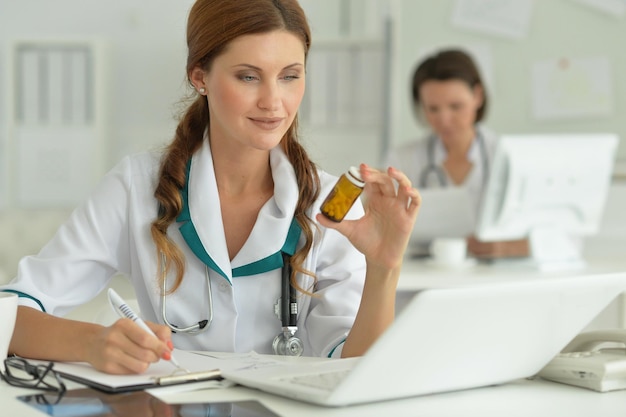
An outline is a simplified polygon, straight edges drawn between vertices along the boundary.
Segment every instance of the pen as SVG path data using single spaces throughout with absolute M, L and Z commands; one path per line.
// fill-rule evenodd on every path
M 130 319 L 136 323 L 137 325 L 150 334 L 154 335 L 156 337 L 155 333 L 150 329 L 147 325 L 125 302 L 117 293 L 113 288 L 109 288 L 108 295 L 110 303 L 113 308 L 121 317 Z M 183 369 L 171 354 L 170 362 L 179 369 Z

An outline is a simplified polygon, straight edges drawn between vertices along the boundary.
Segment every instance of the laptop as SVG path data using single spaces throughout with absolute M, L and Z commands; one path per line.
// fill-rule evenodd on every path
M 387 400 L 501 384 L 510 381 L 535 375 L 552 359 L 617 296 L 626 290 L 626 273 L 584 276 L 529 278 L 525 280 L 482 283 L 465 287 L 428 289 L 417 292 L 392 325 L 362 357 L 356 358 L 323 360 L 306 363 L 287 361 L 279 365 L 222 371 L 223 377 L 242 385 L 298 400 L 328 406 L 341 406 Z M 321 381 L 334 380 L 334 374 L 343 375 L 332 388 L 315 387 Z
M 420 208 L 420 213 L 415 223 L 410 239 L 408 252 L 414 256 L 429 256 L 429 245 L 436 238 L 448 237 L 452 238 L 469 236 L 474 233 L 475 225 L 475 212 L 472 201 L 467 190 L 461 187 L 446 187 L 420 190 L 422 201 Z

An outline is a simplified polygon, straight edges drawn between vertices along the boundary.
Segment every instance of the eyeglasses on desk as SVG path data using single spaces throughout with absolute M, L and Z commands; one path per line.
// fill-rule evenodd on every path
M 23 358 L 17 357 L 8 357 L 4 362 L 5 371 L 0 373 L 0 377 L 8 384 L 13 386 L 27 388 L 56 392 L 66 392 L 66 387 L 61 378 L 53 369 L 53 361 L 46 364 L 33 364 Z

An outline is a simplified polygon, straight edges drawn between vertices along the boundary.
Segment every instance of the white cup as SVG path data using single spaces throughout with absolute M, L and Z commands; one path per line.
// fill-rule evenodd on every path
M 4 371 L 4 360 L 7 356 L 9 346 L 15 325 L 18 302 L 18 295 L 14 293 L 0 291 L 0 369 Z
M 465 238 L 435 238 L 430 246 L 430 252 L 431 256 L 436 263 L 444 265 L 457 265 L 465 262 L 467 254 L 467 244 Z

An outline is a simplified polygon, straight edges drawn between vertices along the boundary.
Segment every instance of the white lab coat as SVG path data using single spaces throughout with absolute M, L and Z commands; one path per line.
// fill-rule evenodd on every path
M 20 303 L 60 316 L 96 296 L 117 272 L 127 275 L 133 284 L 142 315 L 146 320 L 163 323 L 161 311 L 162 302 L 157 275 L 156 248 L 151 238 L 150 225 L 157 213 L 157 202 L 153 196 L 159 168 L 160 153 L 144 153 L 126 158 L 108 173 L 90 198 L 76 210 L 38 255 L 26 257 L 20 261 L 17 276 L 10 284 L 0 288 L 21 292 Z M 206 251 L 229 279 L 210 270 L 214 317 L 209 329 L 195 335 L 180 333 L 172 335 L 176 348 L 197 350 L 272 353 L 272 340 L 281 330 L 281 323 L 273 309 L 280 295 L 280 269 L 249 276 L 232 278 L 232 269 L 264 258 L 280 250 L 284 243 L 297 200 L 298 190 L 294 171 L 283 151 L 277 148 L 271 152 L 270 159 L 275 190 L 274 196 L 262 208 L 249 238 L 231 263 L 227 252 L 210 147 L 207 142 L 192 158 L 189 182 L 189 207 L 191 218 Z M 353 323 L 360 301 L 365 275 L 365 258 L 339 233 L 316 224 L 315 241 L 303 267 L 316 274 L 317 282 L 314 288 L 312 278 L 299 274 L 300 287 L 314 290 L 316 296 L 299 295 L 298 336 L 303 340 L 305 356 L 340 356 L 343 342 Z M 167 296 L 167 314 L 169 322 L 179 326 L 188 326 L 209 316 L 205 266 L 191 251 L 181 236 L 178 223 L 174 223 L 167 232 L 185 253 L 186 271 L 182 285 L 174 294 Z M 313 205 L 308 214 L 313 220 L 322 200 L 334 184 L 337 178 L 321 171 L 321 198 Z M 356 203 L 347 218 L 360 218 L 363 213 L 362 204 Z
M 387 158 L 387 166 L 392 166 L 403 171 L 418 189 L 451 186 L 452 182 L 442 165 L 447 155 L 445 148 L 440 140 L 435 141 L 433 162 L 429 160 L 428 144 L 432 134 L 425 137 L 400 146 L 390 151 Z M 481 199 L 484 193 L 485 177 L 485 166 L 489 168 L 494 155 L 497 142 L 497 136 L 486 128 L 479 125 L 477 129 L 484 140 L 488 161 L 483 161 L 478 141 L 474 140 L 468 152 L 468 159 L 473 163 L 473 167 L 463 184 L 458 186 L 466 188 L 474 206 L 474 212 L 478 213 Z M 442 184 L 435 172 L 430 170 L 425 183 L 422 183 L 422 175 L 427 170 L 431 163 L 440 168 L 446 177 L 445 184 Z

